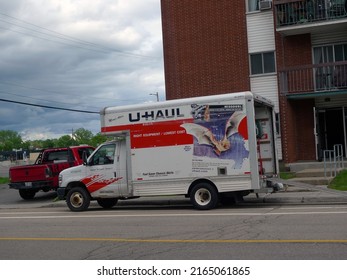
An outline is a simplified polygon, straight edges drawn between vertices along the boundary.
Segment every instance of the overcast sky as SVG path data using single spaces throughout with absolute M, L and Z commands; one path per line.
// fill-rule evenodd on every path
M 33 104 L 87 111 L 98 113 L 81 113 L 50 109 L 0 101 L 0 130 L 13 130 L 19 132 L 24 140 L 58 138 L 82 127 L 95 133 L 100 132 L 100 121 L 98 112 L 104 107 L 156 101 L 156 96 L 150 95 L 158 92 L 161 100 L 165 99 L 160 0 L 13 0 L 0 2 L 0 99 Z

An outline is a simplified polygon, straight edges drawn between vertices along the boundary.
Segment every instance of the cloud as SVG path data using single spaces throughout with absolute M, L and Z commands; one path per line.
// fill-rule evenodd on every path
M 99 112 L 103 107 L 147 102 L 156 99 L 149 94 L 159 92 L 162 101 L 165 93 L 161 35 L 160 0 L 97 0 L 93 1 L 75 0 L 35 0 L 23 1 L 17 0 L 6 3 L 0 14 L 0 98 L 22 102 Z M 98 114 L 86 114 L 19 105 L 0 101 L 0 128 L 18 131 L 27 138 L 50 138 L 67 134 L 73 129 L 83 127 L 95 133 L 100 131 L 100 123 Z

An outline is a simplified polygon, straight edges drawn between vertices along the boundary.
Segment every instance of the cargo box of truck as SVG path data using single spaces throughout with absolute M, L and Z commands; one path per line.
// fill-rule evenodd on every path
M 88 208 L 91 200 L 97 200 L 100 206 L 107 208 L 113 207 L 119 199 L 127 199 L 146 196 L 181 195 L 188 196 L 196 209 L 213 209 L 220 203 L 233 202 L 250 193 L 273 192 L 281 186 L 268 180 L 279 173 L 275 141 L 273 104 L 269 100 L 248 92 L 236 93 L 192 98 L 129 106 L 109 107 L 101 110 L 101 130 L 104 135 L 114 136 L 115 140 L 99 146 L 83 165 L 67 169 L 60 173 L 60 185 L 57 195 L 62 199 L 66 199 L 68 207 L 73 211 L 81 211 Z

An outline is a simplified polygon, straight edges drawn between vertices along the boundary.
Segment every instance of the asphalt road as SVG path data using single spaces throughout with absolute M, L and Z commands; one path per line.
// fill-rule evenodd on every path
M 254 196 L 247 197 L 244 202 L 232 207 L 221 206 L 215 210 L 205 211 L 195 211 L 186 198 L 172 197 L 132 200 L 119 203 L 114 209 L 105 211 L 93 203 L 89 210 L 81 213 L 70 212 L 63 201 L 54 201 L 55 193 L 41 193 L 32 201 L 23 201 L 15 190 L 9 190 L 6 185 L 0 185 L 0 260 L 24 260 L 29 259 L 50 260 L 54 259 L 65 260 L 75 259 L 80 260 L 193 260 L 258 260 L 309 259 L 338 260 L 347 260 L 347 198 L 337 194 L 318 191 L 293 190 L 258 198 Z

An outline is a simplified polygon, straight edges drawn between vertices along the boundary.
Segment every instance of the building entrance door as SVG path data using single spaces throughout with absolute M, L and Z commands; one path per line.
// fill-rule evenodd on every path
M 316 135 L 317 159 L 322 161 L 323 157 L 323 150 L 334 150 L 334 145 L 339 144 L 343 145 L 343 153 L 345 157 L 346 153 L 346 131 L 347 129 L 346 124 L 346 120 L 347 108 L 342 107 L 340 108 L 333 108 L 315 109 L 315 121 L 316 129 L 315 127 Z

